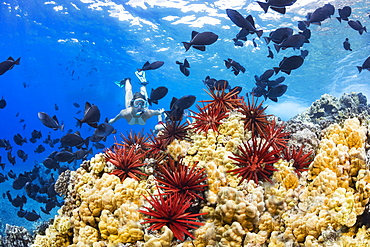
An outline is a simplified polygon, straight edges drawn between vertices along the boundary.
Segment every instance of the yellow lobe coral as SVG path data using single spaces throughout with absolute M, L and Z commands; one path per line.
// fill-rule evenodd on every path
M 86 227 L 80 228 L 77 240 L 77 246 L 82 246 L 80 245 L 89 246 L 99 241 L 99 232 L 94 227 L 88 226 L 84 226 Z
M 208 202 L 212 204 L 216 203 L 217 199 L 217 195 L 221 187 L 226 186 L 227 182 L 225 174 L 225 170 L 223 166 L 217 166 L 216 163 L 212 162 L 206 162 L 204 165 L 206 169 L 208 176 L 207 182 L 209 186 L 208 187 L 208 191 L 206 191 L 206 197 Z M 202 166 L 201 162 L 199 165 Z
M 53 227 L 61 234 L 68 234 L 71 232 L 69 232 L 72 227 L 72 222 L 70 218 L 71 217 L 61 216 L 55 216 L 54 223 L 53 222 Z
M 272 175 L 272 180 L 281 183 L 287 190 L 290 189 L 295 189 L 298 185 L 299 181 L 297 175 L 294 170 L 296 169 L 289 163 L 285 161 L 281 160 L 280 160 L 274 164 L 274 167 L 279 171 L 274 172 L 273 177 Z
M 244 128 L 244 124 L 242 122 L 243 115 L 238 112 L 234 111 L 229 113 L 229 117 L 228 118 L 221 121 L 222 123 L 219 127 L 219 135 L 217 138 L 218 143 L 219 143 L 224 145 L 227 151 L 232 152 L 236 152 L 237 148 L 242 142 L 244 140 L 250 139 L 251 135 L 250 131 L 246 132 Z
M 357 176 L 358 170 L 366 168 L 366 155 L 364 147 L 367 131 L 365 127 L 360 125 L 359 119 L 353 118 L 355 119 L 347 119 L 344 123 L 343 129 L 338 124 L 334 124 L 328 127 L 325 131 L 325 139 L 321 140 L 318 153 L 310 167 L 309 176 L 313 179 L 322 171 L 328 168 L 335 172 L 338 178 L 339 186 L 347 189 L 349 186 L 353 186 L 353 180 L 348 178 L 350 177 Z
M 173 234 L 171 230 L 166 226 L 164 226 L 161 228 L 162 234 L 161 236 L 157 238 L 151 235 L 146 235 L 144 236 L 145 244 L 144 242 L 144 247 L 171 247 L 171 243 L 173 238 Z
M 226 246 L 234 247 L 238 247 L 242 245 L 243 237 L 244 237 L 246 233 L 243 228 L 240 224 L 239 222 L 233 222 L 230 227 L 226 226 L 224 227 L 227 229 L 222 235 L 222 239 L 221 237 L 220 243 Z
M 343 226 L 352 227 L 356 222 L 357 216 L 353 210 L 354 204 L 354 197 L 353 193 L 347 191 L 343 188 L 337 188 L 330 197 L 325 198 L 324 205 L 324 210 L 326 206 L 330 216 L 330 220 L 331 224 L 335 230 L 339 230 Z
M 167 146 L 167 151 L 175 161 L 178 161 L 179 157 L 185 157 L 191 145 L 188 141 L 184 140 L 180 140 L 175 139 L 172 143 Z
M 105 158 L 104 159 L 104 154 L 100 153 L 98 154 L 97 154 L 92 158 L 91 159 L 91 169 L 95 174 L 99 174 L 99 173 L 103 172 L 106 167 L 107 164 Z
M 58 216 L 60 215 L 56 216 L 55 217 L 53 224 L 45 231 L 45 235 L 36 235 L 36 237 L 33 244 L 32 243 L 32 247 L 59 247 L 70 246 L 69 238 L 72 234 L 72 223 L 70 218 L 65 216 Z

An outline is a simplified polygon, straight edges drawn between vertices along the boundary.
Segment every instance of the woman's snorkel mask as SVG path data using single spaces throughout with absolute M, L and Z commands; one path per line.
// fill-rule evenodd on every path
M 138 109 L 136 115 L 138 116 L 144 113 L 148 107 L 148 103 L 145 99 L 143 95 L 140 93 L 135 93 L 133 99 L 132 98 L 130 106 Z
M 141 98 L 140 98 L 133 100 L 132 106 L 138 108 L 144 108 L 142 109 L 148 108 L 148 102 L 145 100 Z

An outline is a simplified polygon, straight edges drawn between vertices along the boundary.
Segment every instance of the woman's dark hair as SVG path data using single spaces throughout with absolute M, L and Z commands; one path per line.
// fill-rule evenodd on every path
M 134 100 L 137 99 L 142 98 L 140 99 L 146 100 L 144 95 L 139 92 L 135 92 L 132 99 L 130 103 L 131 106 L 133 106 Z

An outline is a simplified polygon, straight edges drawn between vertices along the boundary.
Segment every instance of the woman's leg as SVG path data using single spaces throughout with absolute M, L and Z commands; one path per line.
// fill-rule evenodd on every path
M 146 102 L 148 99 L 148 94 L 147 96 L 146 86 L 144 85 L 143 84 L 140 88 L 140 92 L 143 96 L 144 95 Z
M 126 78 L 125 85 L 125 104 L 126 110 L 129 106 L 130 108 L 130 103 L 133 97 L 131 81 L 129 78 Z

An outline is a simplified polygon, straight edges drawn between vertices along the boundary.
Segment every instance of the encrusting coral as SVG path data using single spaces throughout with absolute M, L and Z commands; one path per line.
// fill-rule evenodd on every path
M 86 162 L 76 171 L 71 171 L 66 198 L 73 197 L 60 210 L 53 223 L 46 231 L 45 235 L 37 235 L 33 246 L 94 246 L 128 246 L 163 247 L 176 246 L 180 247 L 247 246 L 370 246 L 370 234 L 369 225 L 361 223 L 360 218 L 366 211 L 370 196 L 370 172 L 366 157 L 367 127 L 356 118 L 347 119 L 343 122 L 332 124 L 320 134 L 318 148 L 314 150 L 297 145 L 297 141 L 292 148 L 286 140 L 278 148 L 268 144 L 269 140 L 267 135 L 263 136 L 246 129 L 243 120 L 246 116 L 235 110 L 230 110 L 217 127 L 217 131 L 211 129 L 205 132 L 195 132 L 189 122 L 186 140 L 173 140 L 166 144 L 168 156 L 154 164 L 153 174 L 140 175 L 140 181 L 127 177 L 122 180 L 114 174 L 109 175 L 115 168 L 103 154 L 97 154 L 90 162 Z M 162 166 L 171 159 L 205 175 L 199 175 L 198 193 L 171 194 L 168 190 L 169 186 L 156 180 L 155 166 Z M 268 148 L 263 153 L 273 152 L 273 163 L 260 162 L 261 169 L 268 165 L 272 166 L 265 182 L 261 177 L 245 176 L 243 180 L 232 172 L 239 167 L 235 158 L 243 155 L 254 158 L 239 148 L 249 144 L 251 149 L 265 144 Z M 176 208 L 171 201 L 184 202 L 178 209 L 185 209 L 179 213 L 184 219 L 180 225 L 176 223 L 179 218 L 175 215 L 165 220 L 161 216 Z M 147 160 L 138 169 L 141 173 L 146 171 Z M 288 134 L 282 133 L 280 138 L 289 138 Z M 283 131 L 283 128 L 278 128 L 276 135 Z M 267 120 L 263 119 L 262 123 L 272 124 Z M 299 160 L 297 156 L 305 156 Z M 158 207 L 165 204 L 166 208 Z

